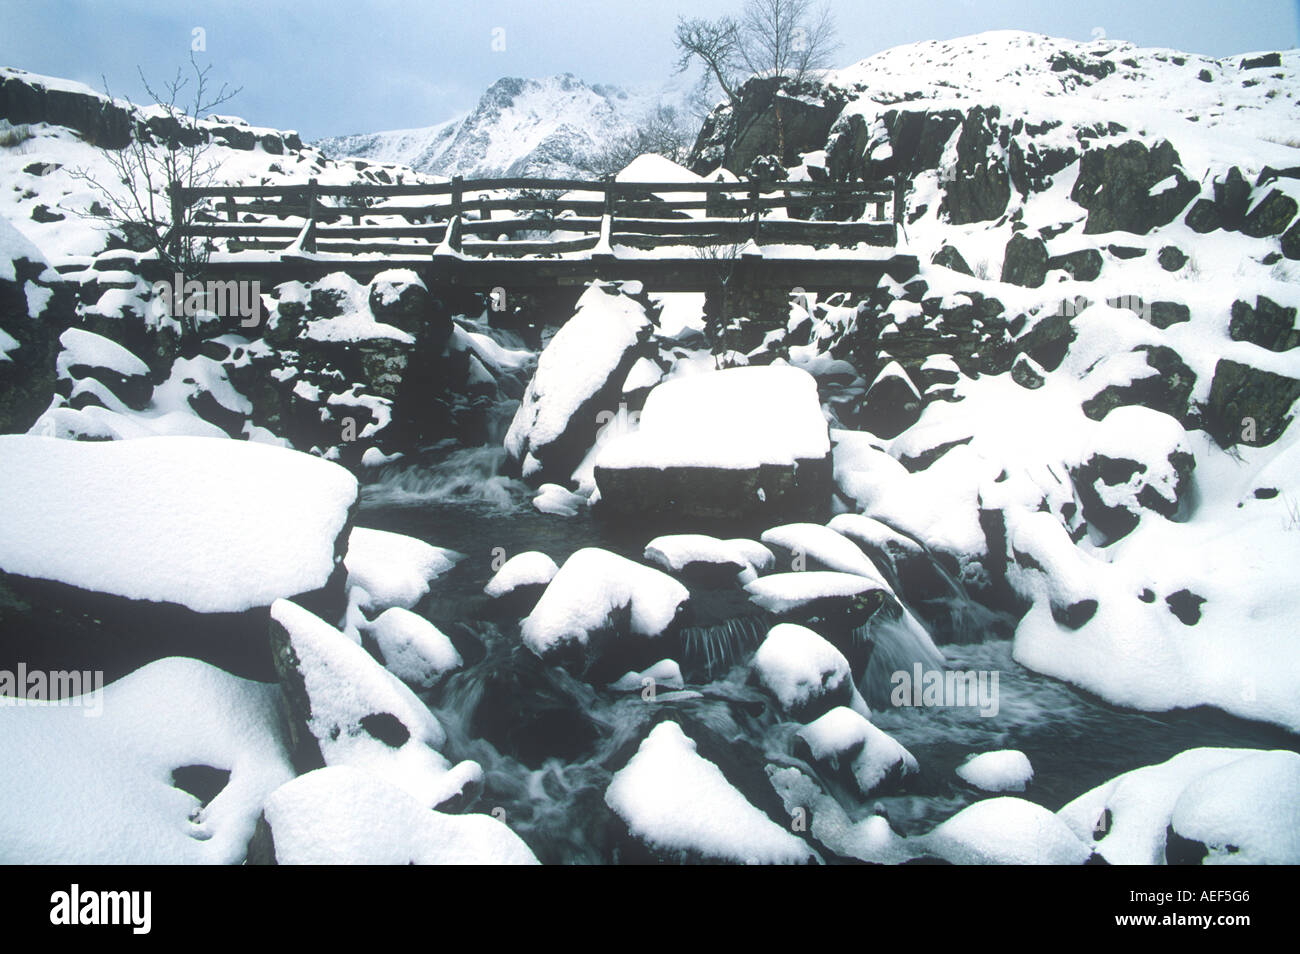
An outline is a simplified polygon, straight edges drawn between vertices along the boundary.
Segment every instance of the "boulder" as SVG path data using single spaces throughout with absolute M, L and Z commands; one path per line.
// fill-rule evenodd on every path
M 618 287 L 597 282 L 591 284 L 578 301 L 576 313 L 558 331 L 540 355 L 536 369 L 505 438 L 505 449 L 523 477 L 531 482 L 567 483 L 594 443 L 599 430 L 619 408 L 623 384 L 653 331 L 654 305 L 620 291 Z
M 1229 334 L 1233 341 L 1247 341 L 1276 352 L 1283 352 L 1300 345 L 1300 330 L 1295 327 L 1296 307 L 1283 307 L 1265 296 L 1259 295 L 1253 308 L 1246 301 L 1238 300 L 1232 304 Z
M 341 617 L 346 606 L 342 557 L 358 495 L 357 481 L 341 467 L 305 454 L 260 443 L 196 437 L 143 437 L 126 441 L 80 442 L 33 436 L 0 436 L 0 494 L 13 505 L 0 540 L 0 629 L 6 632 L 0 669 L 20 661 L 50 669 L 102 669 L 110 680 L 164 656 L 190 655 L 244 676 L 267 679 L 274 673 L 265 638 L 270 606 L 279 598 L 291 597 L 334 619 Z
M 1146 234 L 1154 228 L 1169 224 L 1197 194 L 1199 186 L 1186 175 L 1181 166 L 1181 159 L 1171 143 L 1163 140 L 1151 147 L 1137 140 L 1129 140 L 1118 145 L 1091 148 L 1085 152 L 1080 162 L 1079 174 L 1071 194 L 1071 200 L 1089 211 L 1084 231 L 1089 234 L 1117 231 Z
M 700 520 L 726 522 L 756 519 L 825 519 L 833 487 L 829 433 L 819 402 L 815 379 L 805 372 L 788 366 L 734 368 L 674 378 L 656 387 L 647 399 L 638 430 L 615 438 L 604 445 L 595 461 L 595 479 L 600 495 L 597 513 L 622 522 L 638 520 L 665 530 Z
M 1001 275 L 1001 281 L 1032 288 L 1041 287 L 1044 283 L 1049 260 L 1046 245 L 1041 238 L 1029 238 L 1017 232 L 1009 241 L 1006 248 Z
M 892 439 L 912 425 L 920 418 L 924 403 L 918 390 L 900 364 L 891 360 L 877 375 L 868 389 L 854 418 L 854 423 L 883 439 Z
M 1220 359 L 1216 364 L 1205 414 L 1209 431 L 1223 447 L 1241 443 L 1260 446 L 1272 444 L 1284 431 L 1292 418 L 1291 407 L 1300 396 L 1300 379 L 1291 378 L 1228 359 Z

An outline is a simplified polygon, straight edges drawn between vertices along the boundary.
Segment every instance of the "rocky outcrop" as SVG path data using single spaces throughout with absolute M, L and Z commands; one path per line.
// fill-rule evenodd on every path
M 1116 231 L 1146 234 L 1154 228 L 1169 224 L 1197 194 L 1199 187 L 1183 170 L 1177 150 L 1167 140 L 1150 147 L 1138 140 L 1129 140 L 1120 144 L 1089 149 L 1082 157 L 1077 181 L 1071 193 L 1071 199 L 1089 212 L 1085 232 L 1089 234 Z

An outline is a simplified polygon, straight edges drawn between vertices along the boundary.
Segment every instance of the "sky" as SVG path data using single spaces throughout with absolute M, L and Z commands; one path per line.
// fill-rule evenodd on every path
M 147 100 L 139 72 L 156 88 L 187 64 L 192 51 L 200 65 L 211 65 L 211 79 L 241 90 L 220 112 L 242 116 L 257 125 L 299 130 L 305 138 L 432 125 L 469 110 L 488 86 L 502 76 L 539 77 L 568 72 L 591 83 L 659 87 L 672 78 L 674 64 L 673 29 L 679 16 L 716 16 L 736 12 L 744 0 L 316 0 L 0 0 L 0 65 L 74 79 L 137 101 Z M 904 3 L 870 0 L 829 0 L 841 44 L 837 65 L 847 65 L 889 47 L 920 40 L 947 39 L 992 29 L 1020 29 L 1080 40 L 1090 39 L 1099 28 L 1110 38 L 1216 56 L 1300 46 L 1300 0 L 908 0 Z

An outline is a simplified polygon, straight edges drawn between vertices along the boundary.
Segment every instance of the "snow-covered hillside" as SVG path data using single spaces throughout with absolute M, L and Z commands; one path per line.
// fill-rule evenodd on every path
M 326 155 L 337 158 L 354 157 L 401 164 L 424 173 L 473 177 L 510 176 L 577 177 L 590 174 L 591 165 L 605 147 L 619 135 L 634 129 L 656 102 L 656 95 L 601 85 L 589 85 L 568 73 L 539 79 L 502 78 L 492 85 L 469 114 L 431 127 L 326 138 L 315 143 Z

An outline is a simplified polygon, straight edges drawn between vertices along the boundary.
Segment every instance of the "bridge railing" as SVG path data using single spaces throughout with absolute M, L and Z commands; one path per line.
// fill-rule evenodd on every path
M 222 241 L 226 251 L 262 250 L 287 252 L 488 257 L 548 256 L 569 253 L 613 254 L 614 246 L 650 250 L 673 245 L 713 248 L 745 246 L 748 242 L 815 246 L 894 245 L 902 207 L 899 186 L 893 179 L 870 182 L 698 182 L 636 183 L 601 180 L 501 178 L 467 180 L 457 177 L 446 183 L 326 185 L 313 179 L 301 185 L 223 186 L 171 189 L 173 221 L 186 223 L 173 236 Z

